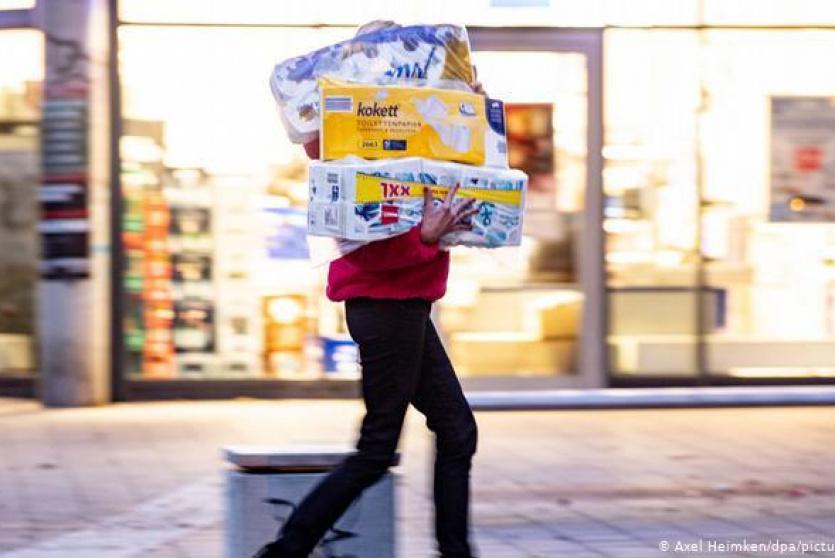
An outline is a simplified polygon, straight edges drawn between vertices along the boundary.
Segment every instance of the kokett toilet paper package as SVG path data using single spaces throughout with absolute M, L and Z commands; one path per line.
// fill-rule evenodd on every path
M 317 79 L 325 76 L 346 81 L 371 84 L 407 83 L 468 90 L 474 79 L 470 58 L 469 40 L 464 27 L 453 25 L 415 25 L 412 26 L 388 28 L 357 36 L 351 39 L 282 62 L 275 66 L 270 79 L 271 90 L 280 108 L 280 113 L 289 137 L 294 143 L 304 143 L 313 139 L 319 128 L 319 93 Z
M 373 241 L 404 233 L 419 223 L 422 217 L 424 188 L 431 188 L 437 204 L 454 184 L 461 184 L 457 199 L 475 198 L 478 211 L 472 218 L 473 230 L 447 234 L 442 240 L 444 246 L 460 245 L 490 247 L 518 245 L 521 241 L 522 223 L 527 176 L 519 170 L 480 167 L 416 158 L 364 161 L 353 157 L 338 161 L 315 161 L 311 164 L 308 232 L 313 235 L 328 236 L 360 241 Z
M 386 86 L 345 83 L 329 79 L 320 79 L 322 126 L 320 137 L 320 151 L 323 159 L 338 159 L 352 154 L 368 159 L 418 157 L 480 165 L 507 167 L 507 144 L 505 134 L 504 107 L 503 102 L 474 93 L 425 87 Z

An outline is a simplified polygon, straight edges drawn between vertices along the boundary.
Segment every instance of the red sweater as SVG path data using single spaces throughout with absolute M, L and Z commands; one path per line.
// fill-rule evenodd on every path
M 420 226 L 415 226 L 407 233 L 387 239 L 372 242 L 330 263 L 326 296 L 333 301 L 341 301 L 352 297 L 393 298 L 397 299 L 420 298 L 434 301 L 444 296 L 449 270 L 449 253 L 439 249 L 438 243 L 427 245 L 420 238 Z

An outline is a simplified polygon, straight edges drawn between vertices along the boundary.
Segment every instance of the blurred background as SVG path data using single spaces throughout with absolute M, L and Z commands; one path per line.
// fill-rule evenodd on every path
M 276 62 L 352 37 L 358 25 L 373 19 L 466 25 L 480 79 L 491 96 L 505 100 L 511 165 L 530 174 L 523 245 L 502 250 L 454 249 L 450 284 L 433 317 L 479 419 L 479 447 L 473 467 L 473 528 L 481 556 L 495 558 L 662 556 L 659 543 L 761 540 L 835 544 L 835 419 L 835 25 L 835 3 L 830 0 L 281 0 L 0 0 L 0 447 L 0 555 L 4 558 L 87 557 L 205 558 L 222 555 L 230 491 L 221 477 L 235 472 L 218 451 L 230 445 L 265 445 L 273 451 L 309 443 L 346 445 L 362 417 L 356 348 L 345 331 L 343 308 L 324 297 L 326 266 L 319 264 L 305 234 L 308 162 L 301 147 L 287 142 L 267 80 Z M 432 547 L 431 436 L 415 411 L 406 416 L 397 486 L 398 557 L 424 557 Z M 601 406 L 754 405 L 748 408 L 608 409 Z
M 835 4 L 822 0 L 484 0 L 406 2 L 139 0 L 73 2 L 0 0 L 0 393 L 32 396 L 39 387 L 53 403 L 245 395 L 326 397 L 356 395 L 356 351 L 345 331 L 341 306 L 324 298 L 325 266 L 312 266 L 306 239 L 307 162 L 302 148 L 286 141 L 268 85 L 270 70 L 279 61 L 353 36 L 357 25 L 373 19 L 466 24 L 480 77 L 490 95 L 506 101 L 511 165 L 531 175 L 524 243 L 516 250 L 455 249 L 448 293 L 436 306 L 435 319 L 466 389 L 532 390 L 567 387 L 831 383 L 835 375 Z M 66 377 L 87 378 L 69 389 Z

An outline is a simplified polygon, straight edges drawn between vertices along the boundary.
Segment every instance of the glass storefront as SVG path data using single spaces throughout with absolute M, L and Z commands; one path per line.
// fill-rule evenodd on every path
M 558 0 L 541 7 L 507 8 L 468 0 L 436 5 L 447 19 L 469 25 L 479 76 L 491 95 L 506 100 L 511 164 L 531 175 L 523 246 L 505 250 L 454 249 L 447 295 L 435 306 L 434 317 L 453 362 L 468 386 L 524 388 L 686 383 L 832 381 L 835 375 L 835 139 L 835 29 L 835 7 L 810 0 L 760 2 L 755 13 L 746 0 L 638 0 L 623 5 L 605 0 Z M 264 2 L 121 0 L 117 55 L 121 106 L 120 162 L 122 290 L 121 361 L 113 367 L 131 384 L 305 379 L 323 386 L 358 378 L 356 350 L 345 330 L 343 308 L 324 297 L 326 265 L 312 266 L 305 235 L 308 161 L 302 149 L 286 140 L 267 81 L 274 62 L 351 36 L 359 21 L 355 8 L 344 3 L 287 1 L 280 8 Z M 0 59 L 0 376 L 26 376 L 34 369 L 39 121 L 44 46 L 40 31 L 0 29 L 0 51 L 16 53 Z M 584 33 L 602 37 L 602 60 L 571 41 Z M 362 20 L 392 17 L 390 2 L 368 2 Z M 426 7 L 406 4 L 398 19 L 425 20 Z M 33 0 L 0 1 L 0 9 L 32 9 Z M 596 135 L 603 131 L 603 170 L 597 170 Z M 604 234 L 605 247 L 588 241 L 589 230 Z
M 781 223 L 769 219 L 769 98 L 776 96 L 833 94 L 828 61 L 817 64 L 822 42 L 835 40 L 830 32 L 608 29 L 605 33 L 604 195 L 606 343 L 611 377 L 679 378 L 829 375 L 832 331 L 829 224 Z M 122 140 L 127 309 L 125 320 L 128 372 L 133 378 L 351 378 L 357 375 L 354 350 L 344 330 L 341 306 L 324 300 L 324 268 L 311 267 L 303 243 L 307 159 L 284 139 L 260 71 L 278 59 L 350 36 L 351 27 L 213 27 L 212 11 L 198 27 L 122 25 L 119 34 L 125 134 Z M 459 374 L 466 378 L 570 377 L 577 374 L 585 296 L 580 277 L 580 221 L 594 217 L 584 205 L 588 146 L 588 59 L 580 53 L 492 48 L 480 43 L 473 57 L 491 94 L 506 100 L 512 163 L 532 175 L 524 245 L 516 251 L 455 249 L 448 294 L 437 306 L 436 319 Z M 632 15 L 608 12 L 607 18 L 639 25 L 656 8 L 644 6 Z M 719 23 L 736 17 L 733 7 L 710 4 L 703 14 Z M 135 4 L 126 12 L 155 21 Z M 766 63 L 757 53 L 772 52 Z
M 36 209 L 39 174 L 39 122 L 41 87 L 43 79 L 43 41 L 41 32 L 31 30 L 0 30 L 0 52 L 15 55 L 0 57 L 0 377 L 32 376 L 35 366 L 35 292 L 38 251 L 36 227 L 37 217 Z
M 577 244 L 584 201 L 586 158 L 587 71 L 585 55 L 569 52 L 477 51 L 473 59 L 490 94 L 506 101 L 510 166 L 524 170 L 531 176 L 527 201 L 524 244 L 518 249 L 492 251 L 461 248 L 453 250 L 449 293 L 440 301 L 439 320 L 455 368 L 462 377 L 499 376 L 563 376 L 577 373 L 580 330 L 583 300 L 578 274 Z M 550 70 L 538 80 L 525 79 L 542 68 Z
M 696 133 L 700 95 L 698 66 L 699 40 L 695 32 L 611 30 L 606 37 L 604 182 L 605 197 L 603 227 L 606 234 L 606 267 L 610 371 L 615 374 L 649 374 L 696 377 L 699 369 L 697 345 L 699 334 L 698 179 Z M 642 355 L 642 347 L 660 343 L 659 355 Z
M 802 30 L 764 30 L 654 31 L 620 30 L 607 33 L 607 137 L 605 173 L 609 334 L 611 370 L 616 377 L 678 375 L 694 378 L 810 378 L 835 376 L 835 264 L 835 227 L 828 193 L 835 182 L 835 60 L 827 54 L 835 45 L 835 32 Z M 789 110 L 800 110 L 805 118 L 792 123 Z M 629 59 L 641 59 L 642 65 L 629 64 Z
M 231 378 L 327 379 L 357 378 L 356 350 L 345 330 L 341 304 L 328 302 L 324 295 L 326 265 L 312 265 L 306 246 L 307 161 L 301 148 L 286 141 L 265 81 L 273 62 L 350 36 L 354 29 L 123 26 L 119 29 L 119 64 L 123 103 L 122 169 L 123 221 L 126 372 L 132 379 Z M 511 163 L 532 175 L 524 247 L 489 251 L 455 248 L 448 294 L 436 310 L 436 321 L 461 376 L 562 376 L 576 373 L 583 298 L 578 281 L 576 246 L 586 180 L 586 57 L 569 52 L 481 50 L 474 55 L 482 81 L 492 85 L 490 94 L 506 100 Z M 523 77 L 542 68 L 558 69 L 549 78 L 535 83 Z
M 274 61 L 345 37 L 347 30 L 208 28 L 174 28 L 123 26 L 119 31 L 119 59 L 123 101 L 122 182 L 124 201 L 123 238 L 126 262 L 124 331 L 127 375 L 143 379 L 204 378 L 319 378 L 327 365 L 329 377 L 356 376 L 355 356 L 343 330 L 339 307 L 324 300 L 324 268 L 311 266 L 306 245 L 307 162 L 302 150 L 285 140 L 266 81 Z

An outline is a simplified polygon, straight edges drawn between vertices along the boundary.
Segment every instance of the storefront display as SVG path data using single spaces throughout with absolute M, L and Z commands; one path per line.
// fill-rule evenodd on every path
M 681 0 L 669 6 L 650 0 L 631 2 L 628 9 L 571 0 L 535 9 L 484 7 L 471 0 L 448 6 L 444 18 L 468 25 L 409 26 L 354 36 L 364 17 L 346 3 L 331 2 L 316 12 L 301 3 L 288 10 L 249 0 L 206 9 L 202 1 L 121 0 L 117 36 L 120 131 L 120 244 L 112 247 L 121 289 L 114 343 L 124 354 L 113 368 L 131 385 L 180 385 L 353 384 L 359 373 L 358 353 L 345 328 L 343 308 L 324 297 L 328 258 L 318 256 L 307 235 L 310 214 L 325 234 L 352 232 L 359 243 L 403 231 L 418 223 L 423 187 L 439 190 L 456 182 L 482 198 L 475 237 L 446 242 L 452 261 L 447 293 L 435 306 L 434 319 L 458 373 L 472 386 L 521 388 L 617 384 L 830 381 L 835 375 L 835 199 L 831 194 L 835 161 L 835 35 L 833 10 L 769 0 L 755 13 L 743 2 Z M 43 91 L 43 33 L 34 29 L 2 29 L 0 75 L 0 378 L 17 380 L 35 370 L 35 293 L 39 276 L 73 278 L 91 273 L 90 262 L 107 247 L 86 231 L 87 179 L 72 171 L 88 154 L 84 91 Z M 320 130 L 320 112 L 327 118 L 323 134 L 342 141 L 320 146 L 325 159 L 364 149 L 366 173 L 335 161 L 311 164 L 297 143 L 313 139 Z M 529 175 L 526 189 L 514 180 L 461 164 L 518 168 Z M 418 123 L 438 141 L 393 137 L 390 126 Z M 494 101 L 477 104 L 465 87 L 477 78 Z M 397 20 L 420 20 L 420 9 L 397 5 Z M 436 92 L 419 98 L 397 87 L 417 85 Z M 602 170 L 595 142 L 605 130 Z M 32 0 L 10 3 L 17 11 L 33 9 Z M 606 233 L 603 249 L 588 232 Z M 19 17 L 2 21 L 15 28 L 28 18 Z M 417 163 L 409 155 L 443 160 Z M 373 16 L 390 20 L 388 7 Z
M 305 373 L 303 356 L 307 333 L 306 312 L 307 301 L 304 297 L 289 295 L 280 295 L 263 298 L 263 308 L 265 360 L 267 373 L 276 374 L 282 371 L 297 374 Z
M 307 259 L 304 235 L 305 216 L 302 210 L 286 207 L 287 198 L 279 195 L 248 195 L 240 177 L 211 175 L 201 168 L 169 168 L 160 156 L 164 151 L 164 127 L 128 123 L 128 130 L 153 130 L 153 134 L 127 136 L 123 142 L 124 163 L 123 192 L 126 201 L 123 225 L 127 264 L 125 288 L 128 302 L 126 341 L 132 373 L 141 378 L 239 378 L 269 376 L 283 377 L 310 374 L 304 350 L 316 325 L 306 307 L 308 298 L 299 284 L 291 288 L 279 281 L 269 281 L 289 262 Z
M 202 29 L 181 31 L 125 26 L 122 33 L 124 98 L 127 123 L 123 146 L 126 253 L 133 254 L 132 243 L 141 243 L 141 254 L 157 263 L 152 284 L 133 273 L 138 264 L 128 265 L 125 282 L 129 303 L 125 318 L 129 379 L 350 379 L 358 377 L 356 354 L 345 329 L 341 305 L 328 302 L 324 296 L 326 266 L 315 258 L 306 242 L 307 214 L 316 215 L 316 205 L 349 195 L 357 182 L 323 163 L 309 165 L 301 149 L 282 140 L 272 101 L 256 88 L 223 92 L 238 72 L 246 76 L 267 58 L 264 41 L 278 38 L 278 33 L 246 34 L 237 55 L 228 57 L 225 85 L 201 85 L 217 74 L 220 62 L 213 59 L 210 73 L 196 57 L 183 67 L 176 56 L 159 58 L 153 53 L 171 44 L 183 45 L 183 31 L 191 37 L 192 48 L 198 49 L 233 31 Z M 399 181 L 397 190 L 422 207 L 421 191 L 411 185 L 443 187 L 459 181 L 462 196 L 476 195 L 481 205 L 473 238 L 450 239 L 450 243 L 519 246 L 498 254 L 472 248 L 453 248 L 455 276 L 450 280 L 450 294 L 439 307 L 438 324 L 464 360 L 470 346 L 482 351 L 466 339 L 468 332 L 495 331 L 519 355 L 490 368 L 466 367 L 468 376 L 531 374 L 570 376 L 576 369 L 576 349 L 580 326 L 568 317 L 559 335 L 542 330 L 534 318 L 518 326 L 531 334 L 530 342 L 517 342 L 492 313 L 476 313 L 470 302 L 481 308 L 503 308 L 514 297 L 510 294 L 478 292 L 509 283 L 524 291 L 537 272 L 524 252 L 526 222 L 521 213 L 525 185 L 523 175 L 511 171 L 428 161 L 406 170 L 407 160 L 394 159 L 372 163 Z M 519 73 L 529 73 L 541 63 L 535 52 L 481 57 L 473 54 L 483 82 L 510 85 L 501 62 L 508 55 Z M 252 149 L 242 149 L 237 138 L 218 136 L 214 144 L 204 143 L 205 127 L 195 124 L 214 107 L 215 97 L 240 99 L 241 114 L 217 114 L 215 125 L 236 131 Z M 167 211 L 164 241 L 155 238 L 157 229 L 135 218 L 137 189 L 145 203 L 155 202 Z M 557 100 L 583 96 L 584 66 L 574 66 L 564 72 L 571 85 L 556 94 Z M 583 144 L 582 127 L 561 127 L 559 140 L 549 144 L 559 157 L 566 157 L 566 144 Z M 506 89 L 510 100 L 540 101 L 553 91 L 531 85 Z M 553 293 L 576 292 L 576 286 L 553 287 L 525 296 L 532 311 Z M 171 76 L 204 94 L 163 89 L 150 76 Z M 499 136 L 504 143 L 504 105 L 484 105 L 484 97 L 474 96 L 497 123 Z M 374 193 L 362 206 L 379 205 L 380 175 L 358 190 Z M 560 182 L 567 188 L 576 188 L 577 175 L 566 174 Z M 303 42 L 285 42 L 285 52 L 304 51 Z M 559 169 L 567 174 L 583 162 L 576 158 Z M 466 285 L 475 285 L 475 296 L 461 298 Z M 308 173 L 316 189 L 309 208 Z M 390 220 L 393 212 L 379 208 L 379 219 Z M 411 223 L 402 210 L 396 217 L 402 226 Z M 151 305 L 153 319 L 138 307 Z M 558 364 L 551 358 L 556 350 L 561 355 Z M 582 109 L 571 118 L 585 119 Z M 139 237 L 128 228 L 144 230 Z M 570 307 L 581 308 L 581 297 Z M 538 281 L 553 281 L 540 273 Z M 143 292 L 155 288 L 154 297 Z M 516 136 L 524 140 L 524 128 Z
M 823 52 L 835 44 L 832 33 L 807 31 L 758 33 L 710 30 L 702 34 L 686 31 L 655 34 L 631 31 L 612 33 L 611 66 L 623 68 L 611 82 L 620 95 L 607 97 L 613 123 L 606 174 L 608 251 L 607 255 L 610 312 L 609 342 L 613 377 L 712 377 L 727 381 L 834 377 L 835 335 L 831 329 L 832 242 L 833 234 L 827 183 L 830 179 L 835 131 L 830 93 L 835 92 L 835 65 Z M 620 57 L 649 56 L 640 76 L 628 71 Z M 702 63 L 702 75 L 689 70 L 685 60 Z M 650 115 L 677 114 L 675 120 Z M 700 96 L 710 102 L 692 102 Z
M 37 230 L 39 200 L 48 209 L 59 209 L 54 203 L 75 204 L 75 192 L 72 187 L 60 188 L 51 187 L 55 197 L 44 200 L 40 194 L 40 110 L 43 74 L 43 36 L 36 30 L 0 30 L 0 52 L 16 54 L 0 57 L 0 378 L 31 378 L 36 370 L 36 296 L 40 247 Z
M 491 252 L 470 248 L 453 248 L 448 293 L 440 302 L 439 318 L 450 355 L 458 373 L 471 382 L 482 382 L 488 385 L 510 376 L 516 385 L 524 386 L 527 378 L 553 381 L 553 385 L 567 385 L 578 376 L 581 335 L 579 316 L 583 313 L 584 299 L 573 262 L 579 240 L 576 228 L 565 225 L 574 218 L 576 207 L 559 202 L 584 191 L 586 96 L 586 60 L 572 53 L 536 52 L 476 51 L 473 56 L 481 80 L 489 94 L 506 100 L 509 165 L 539 172 L 538 180 L 551 180 L 551 188 L 538 203 L 531 201 L 531 190 L 527 192 L 521 248 L 501 249 Z M 573 107 L 569 112 L 546 111 L 538 113 L 535 125 L 517 117 L 529 106 L 554 106 Z M 531 148 L 535 144 L 541 157 L 560 162 L 547 169 L 526 164 L 533 156 Z M 525 78 L 543 67 L 554 68 L 554 73 L 534 82 Z
M 169 378 L 175 376 L 174 315 L 174 305 L 171 256 L 168 241 L 170 218 L 170 208 L 162 193 L 159 177 L 155 171 L 160 167 L 158 137 L 134 137 L 123 141 L 124 162 L 122 179 L 125 208 L 123 223 L 123 239 L 126 263 L 124 278 L 126 311 L 125 321 L 126 357 L 130 372 L 138 372 L 148 378 Z
M 775 221 L 835 221 L 835 144 L 835 96 L 827 97 L 772 97 L 771 102 L 771 181 L 770 218 Z
M 589 384 L 588 353 L 608 353 L 611 378 L 650 376 L 669 379 L 827 376 L 834 321 L 831 231 L 822 208 L 829 163 L 828 131 L 811 138 L 768 112 L 788 99 L 813 98 L 824 104 L 835 90 L 820 48 L 833 40 L 827 31 L 694 29 L 520 29 L 512 13 L 501 28 L 440 26 L 403 41 L 404 28 L 391 32 L 389 43 L 356 41 L 353 16 L 335 5 L 343 26 L 314 27 L 295 11 L 275 29 L 252 15 L 254 3 L 226 9 L 222 26 L 155 25 L 202 20 L 192 3 L 140 3 L 124 0 L 118 35 L 123 128 L 121 141 L 124 371 L 128 382 L 183 380 L 317 382 L 358 379 L 358 356 L 345 327 L 342 307 L 324 298 L 326 268 L 307 241 L 308 214 L 330 235 L 352 227 L 362 240 L 372 240 L 370 231 L 414 226 L 420 215 L 388 204 L 419 205 L 421 189 L 459 182 L 504 196 L 523 187 L 498 188 L 502 180 L 462 174 L 461 162 L 520 168 L 530 176 L 523 203 L 485 205 L 478 237 L 461 243 L 509 247 L 493 250 L 454 246 L 447 294 L 435 307 L 435 321 L 458 372 L 472 385 L 575 387 Z M 336 118 L 320 137 L 337 134 L 343 141 L 339 153 L 321 149 L 326 159 L 366 146 L 368 158 L 393 155 L 370 174 L 309 162 L 297 142 L 312 139 L 319 130 L 319 113 Z M 471 62 L 490 97 L 504 100 L 500 140 L 490 139 L 490 104 L 476 105 L 453 85 L 432 97 L 399 99 L 391 82 L 472 81 Z M 357 128 L 365 113 L 372 120 L 407 116 L 436 131 L 440 148 L 387 136 L 362 136 Z M 642 1 L 630 15 L 606 7 L 598 22 L 697 24 L 695 2 L 673 15 Z M 354 82 L 371 64 L 379 88 L 359 95 L 354 84 L 320 89 L 319 77 Z M 606 290 L 596 286 L 588 261 L 598 256 L 606 260 Z M 587 232 L 602 225 L 607 247 L 598 253 Z M 605 167 L 595 166 L 600 149 L 589 148 L 605 128 Z M 710 1 L 703 12 L 714 24 L 730 16 Z M 418 165 L 406 158 L 414 147 L 418 155 L 451 160 Z M 742 46 L 748 43 L 769 54 L 769 67 Z M 583 8 L 571 2 L 573 14 L 559 16 L 583 24 Z M 605 183 L 602 208 L 593 187 L 602 174 Z M 588 322 L 609 315 L 606 334 Z M 469 22 L 492 22 L 493 8 Z M 74 192 L 62 189 L 63 203 L 73 204 Z M 303 51 L 315 54 L 273 66 Z M 282 118 L 291 124 L 289 139 L 280 128 Z M 258 26 L 236 27 L 233 22 L 253 20 Z M 273 68 L 270 92 L 263 78 Z
M 531 209 L 549 209 L 554 206 L 556 195 L 554 132 L 553 127 L 555 107 L 553 103 L 517 103 L 507 109 L 507 139 L 513 158 L 510 162 L 510 166 L 524 171 L 529 177 L 528 203 Z

